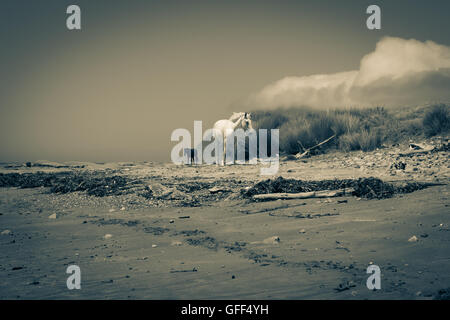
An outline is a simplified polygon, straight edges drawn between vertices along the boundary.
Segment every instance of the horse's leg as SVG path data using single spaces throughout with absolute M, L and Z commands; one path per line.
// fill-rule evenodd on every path
M 182 150 L 184 151 L 183 165 L 188 164 L 189 160 L 189 155 L 187 151 L 187 149 Z
M 214 149 L 216 162 L 216 166 L 219 166 L 220 164 L 220 156 L 219 158 L 220 153 L 217 147 L 217 144 L 216 147 Z M 218 139 L 218 137 L 215 137 L 215 139 Z
M 224 135 L 223 151 L 223 153 L 221 161 L 221 165 L 223 165 L 224 166 L 226 162 L 226 136 Z

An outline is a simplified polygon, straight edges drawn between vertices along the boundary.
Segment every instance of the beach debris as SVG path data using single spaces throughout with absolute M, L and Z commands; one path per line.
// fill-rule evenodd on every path
M 299 229 L 299 233 L 303 234 L 307 232 L 306 231 L 305 229 L 301 229 L 300 231 Z
M 410 150 L 423 150 L 424 148 L 424 146 L 419 144 L 411 143 L 409 145 Z
M 152 244 L 152 248 L 155 248 L 159 246 L 155 244 Z
M 191 217 L 189 216 L 181 216 L 177 218 L 181 219 L 188 219 Z
M 48 216 L 49 219 L 56 219 L 57 217 L 56 213 L 51 214 L 53 215 Z
M 113 208 L 109 209 L 109 213 L 115 212 L 115 210 L 116 209 Z
M 207 237 L 191 238 L 186 239 L 186 241 L 189 245 L 196 246 L 202 246 L 212 250 L 217 250 L 219 246 L 219 244 L 216 239 L 212 237 L 206 236 Z
M 270 216 L 287 217 L 289 218 L 308 219 L 320 218 L 322 217 L 337 216 L 341 214 L 337 213 L 316 213 L 318 214 L 311 213 L 303 213 L 299 212 L 289 213 L 281 213 L 276 212 L 272 213 L 269 213 Z
M 9 230 L 5 230 L 1 232 L 1 235 L 7 235 L 11 234 L 11 231 Z
M 267 238 L 262 241 L 263 243 L 268 244 L 277 244 L 281 241 L 280 240 L 279 236 L 273 236 L 268 238 Z
M 112 283 L 115 281 L 112 279 L 108 279 L 110 280 L 102 280 L 101 283 L 107 284 L 108 283 Z
M 351 195 L 355 190 L 352 188 L 348 188 L 346 189 L 330 190 L 316 191 L 296 193 L 278 193 L 260 194 L 252 196 L 253 200 L 276 200 L 283 199 L 281 200 L 296 199 L 320 198 L 337 197 L 347 195 Z
M 435 147 L 437 148 L 433 151 L 450 151 L 450 144 L 449 142 L 445 143 L 443 142 L 439 147 Z
M 157 227 L 147 226 L 149 227 L 144 227 L 143 231 L 147 233 L 150 233 L 154 235 L 162 235 L 164 233 L 169 231 L 169 229 L 161 227 Z
M 182 246 L 182 242 L 180 241 L 172 241 L 171 245 L 174 246 Z
M 183 230 L 176 234 L 180 234 L 186 236 L 197 236 L 201 234 L 205 234 L 205 232 L 201 230 L 196 229 L 194 230 Z
M 418 239 L 415 235 L 411 237 L 408 239 L 408 242 L 417 242 L 418 240 Z
M 247 244 L 248 243 L 244 242 L 235 241 L 233 244 L 229 243 L 231 244 L 224 245 L 224 247 L 228 253 L 242 251 L 243 249 Z
M 304 218 L 311 219 L 323 217 L 336 216 L 340 215 L 340 214 L 336 212 L 334 213 L 328 213 L 308 214 L 302 214 L 300 213 L 295 216 L 295 218 Z
M 409 151 L 399 153 L 399 156 L 409 156 L 417 154 L 426 153 L 428 153 L 435 150 L 435 146 L 422 144 L 410 143 L 409 146 Z
M 356 287 L 356 284 L 352 281 L 345 281 L 341 283 L 333 290 L 335 290 L 339 292 L 343 292 L 342 291 L 348 290 L 353 287 Z
M 97 226 L 110 225 L 119 225 L 131 227 L 138 225 L 141 222 L 138 220 L 118 219 L 107 219 L 101 218 L 97 220 L 90 220 L 90 223 L 93 223 L 99 225 Z
M 174 221 L 175 220 L 171 219 L 170 218 L 169 223 L 174 223 Z
M 176 187 L 168 187 L 156 182 L 152 183 L 152 184 L 145 186 L 145 191 L 142 193 L 140 195 L 148 199 L 169 200 L 177 200 L 192 201 L 191 197 L 185 189 L 181 184 Z
M 405 170 L 406 166 L 406 163 L 401 161 L 397 161 L 399 162 L 394 162 L 391 166 L 390 168 L 394 168 L 398 170 Z
M 181 270 L 171 270 L 170 273 L 177 273 L 192 272 L 197 272 L 198 270 L 195 266 L 193 269 Z
M 227 188 L 219 187 L 215 186 L 215 187 L 209 189 L 209 191 L 212 195 L 213 194 L 221 192 L 230 192 L 231 190 Z
M 0 187 L 12 187 L 27 188 L 48 187 L 52 193 L 67 193 L 81 191 L 86 191 L 88 195 L 101 197 L 109 195 L 116 195 L 126 193 L 127 189 L 133 187 L 136 182 L 122 176 L 112 175 L 108 175 L 103 172 L 55 172 L 51 173 L 41 172 L 33 173 L 0 173 Z
M 112 234 L 106 234 L 102 237 L 105 239 L 109 239 L 112 238 Z
M 396 193 L 409 193 L 414 191 L 423 189 L 434 184 L 433 183 L 407 182 L 389 183 L 374 177 L 354 179 L 340 179 L 313 181 L 292 179 L 286 179 L 280 176 L 276 179 L 268 179 L 257 183 L 247 190 L 242 192 L 244 198 L 251 198 L 255 195 L 277 193 L 308 193 L 311 195 L 315 192 L 319 192 L 324 191 L 323 195 L 332 190 L 336 191 L 344 189 L 346 194 L 353 188 L 353 195 L 359 198 L 376 199 L 381 199 L 393 197 Z M 278 200 L 280 198 L 274 197 Z
M 159 183 L 152 183 L 152 184 L 145 187 L 145 188 L 148 192 L 148 198 L 152 197 L 157 198 L 166 198 L 172 194 L 174 189 L 166 187 L 163 185 Z

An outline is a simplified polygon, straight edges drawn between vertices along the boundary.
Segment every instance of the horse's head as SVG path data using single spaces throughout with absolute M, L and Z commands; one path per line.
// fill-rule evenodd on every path
M 232 116 L 229 119 L 229 120 L 235 122 L 233 121 L 240 120 L 240 118 L 244 116 L 244 112 L 233 112 Z
M 251 113 L 249 113 L 245 112 L 242 119 L 242 125 L 244 129 L 244 130 L 253 129 L 251 119 Z

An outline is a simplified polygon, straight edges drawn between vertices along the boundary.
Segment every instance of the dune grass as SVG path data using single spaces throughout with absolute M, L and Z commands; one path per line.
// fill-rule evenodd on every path
M 287 154 L 296 154 L 314 146 L 336 133 L 336 138 L 316 150 L 317 153 L 333 150 L 351 151 L 356 150 L 370 151 L 380 147 L 384 144 L 395 144 L 411 139 L 449 133 L 449 105 L 439 105 L 410 108 L 395 108 L 387 109 L 382 107 L 370 108 L 358 108 L 327 110 L 315 110 L 308 108 L 294 108 L 252 112 L 253 125 L 255 129 L 280 129 L 280 152 Z
M 432 136 L 450 131 L 450 110 L 449 106 L 443 105 L 437 105 L 432 107 L 432 109 L 427 112 L 424 117 L 422 122 L 426 135 Z

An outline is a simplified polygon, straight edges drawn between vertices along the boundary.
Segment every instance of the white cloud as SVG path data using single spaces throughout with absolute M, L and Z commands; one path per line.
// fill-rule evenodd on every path
M 386 37 L 377 42 L 375 51 L 368 54 L 361 59 L 359 70 L 336 73 L 298 77 L 287 77 L 269 85 L 250 97 L 248 102 L 252 107 L 263 108 L 270 108 L 296 106 L 327 107 L 390 105 L 416 105 L 429 102 L 450 101 L 450 47 L 437 44 L 431 41 L 422 42 L 412 39 L 408 40 L 400 38 Z

